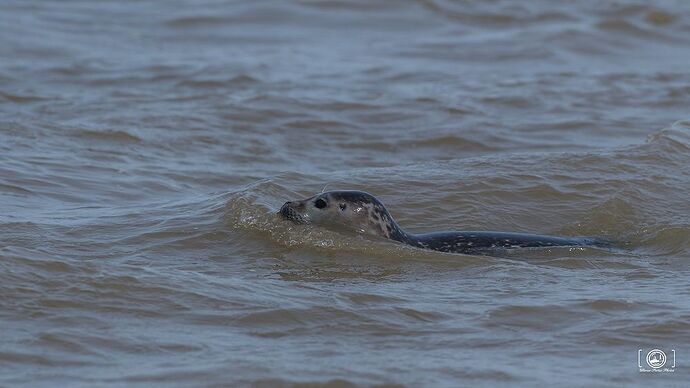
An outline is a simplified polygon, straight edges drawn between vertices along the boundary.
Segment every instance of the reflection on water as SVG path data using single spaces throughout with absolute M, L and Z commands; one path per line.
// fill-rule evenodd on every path
M 690 342 L 688 293 L 690 240 L 690 138 L 689 9 L 677 1 L 600 3 L 420 1 L 166 2 L 60 2 L 8 0 L 0 8 L 0 142 L 0 384 L 13 386 L 154 384 L 271 386 L 309 384 L 336 386 L 384 384 L 418 386 L 555 384 L 646 386 L 653 378 L 675 386 L 688 379 L 680 361 L 677 372 L 642 376 L 635 365 L 638 349 L 675 349 L 681 361 Z M 477 257 L 416 250 L 407 246 L 280 221 L 274 213 L 285 200 L 318 193 L 327 182 L 330 189 L 366 189 L 381 198 L 404 229 L 416 232 L 471 229 L 600 236 L 616 242 L 616 249 L 561 249 L 504 251 L 497 257 Z

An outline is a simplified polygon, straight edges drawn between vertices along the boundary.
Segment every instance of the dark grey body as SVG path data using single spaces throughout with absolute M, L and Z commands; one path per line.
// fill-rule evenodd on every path
M 444 252 L 463 253 L 477 253 L 494 249 L 499 249 L 551 247 L 586 246 L 601 244 L 595 239 L 582 237 L 560 237 L 532 234 L 482 231 L 469 231 L 465 232 L 440 232 L 415 235 L 406 233 L 406 237 L 402 242 L 422 248 Z
M 335 191 L 319 194 L 301 201 L 286 202 L 278 212 L 282 217 L 298 223 L 313 223 L 327 226 L 338 224 L 347 226 L 364 233 L 380 236 L 416 247 L 449 253 L 482 254 L 497 249 L 554 247 L 601 246 L 607 245 L 598 239 L 585 237 L 561 237 L 530 234 L 481 231 L 451 232 L 440 232 L 424 234 L 411 234 L 403 230 L 395 221 L 382 203 L 373 195 L 359 191 Z

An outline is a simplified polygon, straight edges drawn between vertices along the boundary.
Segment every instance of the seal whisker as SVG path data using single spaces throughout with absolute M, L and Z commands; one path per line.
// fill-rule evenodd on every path
M 322 189 L 320 193 L 324 193 L 327 188 L 332 182 L 329 182 L 325 184 Z

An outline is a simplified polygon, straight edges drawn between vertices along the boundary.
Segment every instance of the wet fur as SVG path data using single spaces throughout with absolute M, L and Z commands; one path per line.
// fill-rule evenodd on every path
M 360 191 L 332 191 L 319 194 L 301 201 L 287 202 L 281 207 L 279 213 L 283 218 L 299 223 L 312 223 L 327 226 L 338 224 L 355 229 L 360 232 L 380 236 L 416 247 L 444 252 L 461 253 L 480 253 L 487 250 L 498 249 L 583 246 L 604 245 L 594 238 L 576 237 L 562 237 L 516 233 L 478 231 L 456 232 L 440 232 L 424 234 L 414 234 L 405 232 L 395 221 L 382 203 L 371 194 Z M 324 200 L 328 205 L 322 209 L 316 208 L 315 204 L 318 199 Z

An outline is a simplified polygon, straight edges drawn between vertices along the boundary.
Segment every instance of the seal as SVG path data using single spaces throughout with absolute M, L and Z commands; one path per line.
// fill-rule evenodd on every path
M 282 217 L 295 223 L 320 225 L 329 228 L 343 228 L 358 231 L 356 232 L 382 237 L 419 248 L 452 253 L 477 254 L 494 249 L 595 246 L 604 245 L 600 240 L 587 237 L 561 237 L 520 233 L 477 231 L 439 232 L 420 234 L 408 233 L 399 226 L 382 203 L 374 195 L 361 191 L 349 190 L 345 191 L 331 191 L 318 194 L 306 199 L 286 202 L 277 213 Z

